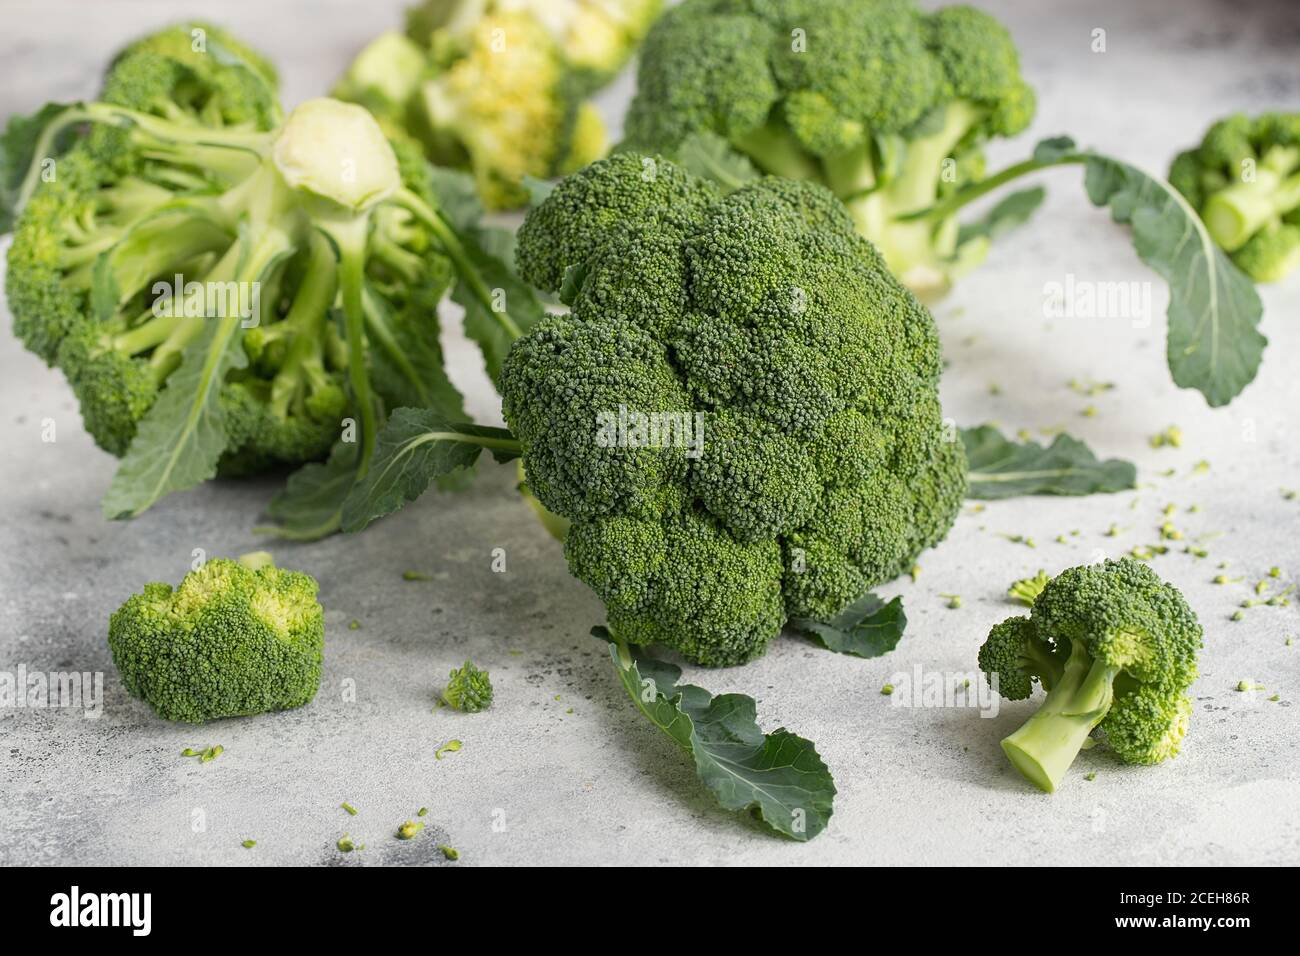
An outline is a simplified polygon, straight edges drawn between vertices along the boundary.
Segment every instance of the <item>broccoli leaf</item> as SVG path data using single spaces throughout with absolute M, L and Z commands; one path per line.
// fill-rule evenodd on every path
M 468 173 L 436 166 L 429 166 L 430 184 L 438 203 L 438 207 L 452 227 L 459 233 L 476 228 L 486 212 L 478 196 L 473 177 Z
M 449 421 L 433 409 L 400 408 L 395 410 L 378 436 L 374 456 L 365 475 L 348 494 L 342 506 L 342 529 L 348 532 L 360 531 L 373 521 L 390 513 L 419 497 L 433 481 L 473 465 L 486 448 L 499 462 L 512 460 L 520 454 L 519 444 L 511 433 L 503 429 Z
M 227 445 L 226 415 L 219 398 L 228 371 L 245 368 L 248 362 L 240 343 L 242 335 L 241 319 L 236 316 L 206 323 L 203 332 L 184 349 L 181 362 L 138 425 L 137 432 L 119 466 L 101 503 L 107 519 L 136 517 L 167 494 L 194 486 L 215 476 L 219 460 Z
M 829 650 L 865 658 L 877 657 L 894 650 L 903 634 L 907 623 L 901 597 L 895 597 L 887 603 L 872 593 L 867 593 L 827 622 L 803 618 L 793 618 L 788 622 L 791 627 L 813 637 Z
M 541 204 L 554 190 L 556 183 L 538 178 L 530 175 L 525 175 L 522 180 L 522 184 L 529 197 L 529 207 L 535 207 Z
M 960 430 L 968 461 L 968 498 L 993 500 L 1025 495 L 1085 495 L 1129 490 L 1136 486 L 1136 469 L 1131 463 L 1116 459 L 1099 460 L 1085 444 L 1065 434 L 1059 434 L 1047 448 L 1033 441 L 1018 444 L 1007 439 L 992 425 Z
M 959 248 L 974 239 L 984 238 L 993 241 L 1028 221 L 1044 200 L 1046 192 L 1041 186 L 1028 189 L 1015 192 L 1002 199 L 981 218 L 960 226 L 957 242 Z
M 335 444 L 327 461 L 305 465 L 289 477 L 284 488 L 270 503 L 267 514 L 279 524 L 260 526 L 254 529 L 258 533 L 271 535 L 289 540 L 314 541 L 340 531 L 343 502 L 356 483 L 359 443 L 339 441 Z
M 756 702 L 746 695 L 728 694 L 715 697 L 701 687 L 679 683 L 680 668 L 645 655 L 641 650 L 617 640 L 603 626 L 592 629 L 593 636 L 608 642 L 610 654 L 624 687 L 643 714 L 694 759 L 698 776 L 725 809 L 740 811 L 753 809 L 770 828 L 799 841 L 808 841 L 824 830 L 833 811 L 834 783 L 814 744 L 781 728 L 765 735 L 756 722 Z
M 42 136 L 53 119 L 71 108 L 68 104 L 49 103 L 36 112 L 27 116 L 15 115 L 10 118 L 0 140 L 0 234 L 10 231 L 21 211 L 21 206 L 28 196 L 23 193 L 33 185 L 30 180 L 35 164 L 53 156 L 36 156 L 38 150 L 44 151 L 41 144 Z M 62 152 L 62 148 L 73 135 L 71 129 L 58 136 L 48 152 L 53 154 Z
M 1094 205 L 1110 207 L 1114 221 L 1132 226 L 1135 248 L 1141 260 L 1166 279 L 1169 285 L 1167 357 L 1175 385 L 1199 389 L 1211 407 L 1226 405 L 1255 378 L 1267 339 L 1256 330 L 1262 316 L 1262 304 L 1253 284 L 1213 241 L 1199 216 L 1171 185 L 1121 161 L 1089 153 L 1084 184 Z
M 724 138 L 708 131 L 698 131 L 689 135 L 677 150 L 676 157 L 678 165 L 701 178 L 714 182 L 726 192 L 735 191 L 749 182 L 760 178 L 760 174 L 749 158 L 733 148 Z

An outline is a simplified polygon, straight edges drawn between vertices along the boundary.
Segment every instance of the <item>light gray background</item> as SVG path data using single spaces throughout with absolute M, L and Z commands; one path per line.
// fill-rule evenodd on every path
M 96 721 L 65 711 L 0 711 L 0 863 L 175 864 L 331 863 L 344 830 L 370 847 L 345 862 L 441 862 L 434 843 L 451 842 L 467 864 L 593 863 L 1270 864 L 1300 862 L 1300 784 L 1295 701 L 1300 663 L 1300 608 L 1259 608 L 1227 621 L 1248 586 L 1211 586 L 1219 559 L 1253 583 L 1273 564 L 1300 578 L 1300 500 L 1285 501 L 1279 488 L 1300 485 L 1296 431 L 1299 280 L 1263 291 L 1269 346 L 1260 376 L 1229 409 L 1210 410 L 1197 393 L 1175 389 L 1164 364 L 1164 287 L 1138 263 L 1123 233 L 1086 202 L 1077 169 L 1043 175 L 1050 197 L 1032 225 L 1005 240 L 936 312 L 951 367 L 942 386 L 946 412 L 965 425 L 996 419 L 1008 428 L 1064 426 L 1100 451 L 1139 463 L 1142 490 L 1103 498 L 1015 500 L 962 516 L 944 544 L 921 557 L 921 578 L 881 588 L 904 596 L 911 625 L 898 651 L 874 662 L 838 657 L 786 636 L 759 662 L 737 670 L 688 673 L 710 689 L 754 695 L 765 727 L 786 726 L 816 741 L 840 790 L 829 831 L 807 846 L 784 841 L 713 805 L 682 756 L 633 710 L 588 628 L 602 619 L 598 601 L 567 573 L 559 550 L 513 494 L 513 470 L 487 465 L 467 494 L 427 498 L 358 537 L 273 548 L 279 561 L 318 576 L 329 622 L 323 687 L 314 703 L 297 711 L 194 728 L 164 723 L 120 688 L 104 641 L 108 614 L 147 579 L 179 580 L 197 548 L 232 556 L 264 545 L 250 531 L 277 483 L 216 484 L 170 498 L 134 523 L 105 523 L 97 505 L 115 464 L 85 436 L 63 378 L 0 334 L 0 669 L 105 671 L 106 712 Z M 1166 503 L 1204 509 L 1175 519 L 1190 537 L 1219 531 L 1209 562 L 1172 552 L 1155 567 L 1184 590 L 1205 624 L 1206 644 L 1190 739 L 1181 758 L 1154 769 L 1124 768 L 1102 749 L 1083 754 L 1063 791 L 1050 798 L 1027 789 L 996 746 L 1035 706 L 1009 703 L 994 720 L 963 709 L 897 708 L 878 688 L 915 665 L 943 672 L 969 670 L 987 627 L 1014 610 L 1002 594 L 1013 578 L 1154 542 Z M 991 149 L 991 168 L 1026 153 L 1038 136 L 1068 131 L 1082 142 L 1158 171 L 1222 112 L 1300 106 L 1300 7 L 1285 2 L 1020 2 L 985 3 L 1011 26 L 1041 104 L 1032 132 Z M 367 37 L 398 20 L 399 2 L 170 3 L 6 0 L 0 116 L 94 93 L 105 59 L 129 37 L 188 13 L 215 18 L 267 52 L 280 67 L 289 104 L 323 92 Z M 1043 287 L 1070 274 L 1083 281 L 1153 281 L 1154 321 L 1044 319 Z M 498 695 L 492 711 L 471 717 L 431 709 L 447 670 L 470 656 L 491 670 Z M 481 422 L 498 421 L 497 404 L 476 355 L 454 328 L 447 334 L 452 371 Z M 423 805 L 433 838 L 400 845 L 391 832 Z M 1088 400 L 1065 388 L 1071 376 L 1114 381 L 1117 390 Z M 1147 437 L 1174 422 L 1184 429 L 1183 449 L 1150 450 Z M 181 748 L 222 743 L 226 754 L 205 766 L 177 756 Z M 627 76 L 601 98 L 615 123 L 631 87 Z M 436 763 L 433 749 L 455 736 L 465 749 Z M 490 573 L 490 550 L 507 549 L 508 574 Z M 1033 535 L 1036 551 L 1000 538 L 1000 532 Z M 42 420 L 57 422 L 57 442 L 41 442 Z M 404 569 L 428 570 L 431 582 L 403 582 Z M 1267 685 L 1264 693 L 1236 693 L 1242 678 Z M 1090 51 L 1095 28 L 1106 30 L 1106 53 Z M 947 610 L 941 591 L 965 596 L 961 610 Z M 1074 528 L 1082 533 L 1065 547 L 1051 539 Z M 347 679 L 357 686 L 356 704 L 341 699 Z M 354 819 L 337 808 L 346 799 L 362 810 Z

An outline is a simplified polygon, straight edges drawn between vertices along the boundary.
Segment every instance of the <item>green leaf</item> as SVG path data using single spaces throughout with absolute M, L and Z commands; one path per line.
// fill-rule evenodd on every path
M 152 406 L 140 421 L 136 433 L 111 482 L 102 502 L 103 513 L 110 519 L 138 516 L 167 494 L 192 487 L 215 476 L 219 460 L 227 444 L 226 415 L 219 398 L 228 371 L 245 368 L 247 359 L 240 345 L 242 335 L 241 322 L 238 316 L 205 322 L 205 329 L 184 349 L 180 366 L 173 372 Z
M 726 192 L 731 192 L 760 177 L 760 173 L 748 158 L 736 150 L 723 138 L 712 132 L 702 131 L 690 134 L 677 150 L 677 164 L 700 177 L 715 182 Z
M 491 245 L 500 248 L 500 230 L 479 230 L 460 234 L 467 257 L 493 298 L 493 309 L 505 309 L 522 334 L 545 317 L 545 311 L 534 290 L 515 275 L 504 259 L 490 251 Z M 483 353 L 488 373 L 494 384 L 498 383 L 502 364 L 513 343 L 514 338 L 462 277 L 455 284 L 451 298 L 465 309 L 464 328 L 466 335 L 478 345 Z
M 443 354 L 438 336 L 439 324 L 436 311 L 418 315 L 419 327 L 413 327 L 410 321 L 396 314 L 385 297 L 367 285 L 363 300 L 366 317 L 366 329 L 370 342 L 374 387 L 389 407 L 412 406 L 435 408 L 452 420 L 464 419 L 463 399 L 446 374 Z
M 0 234 L 11 230 L 28 196 L 23 194 L 25 182 L 30 187 L 29 173 L 36 164 L 61 152 L 74 134 L 70 128 L 56 137 L 49 150 L 51 156 L 36 156 L 37 151 L 42 149 L 41 143 L 42 135 L 53 119 L 73 107 L 68 104 L 49 103 L 34 113 L 26 116 L 16 115 L 10 117 L 0 141 Z
M 893 650 L 903 635 L 907 622 L 901 597 L 895 597 L 887 603 L 870 592 L 851 604 L 828 622 L 804 618 L 793 618 L 788 622 L 790 626 L 815 638 L 829 650 L 865 658 L 878 657 Z
M 288 478 L 285 488 L 271 501 L 267 514 L 279 523 L 255 528 L 256 532 L 289 540 L 314 541 L 340 531 L 343 503 L 356 483 L 359 442 L 340 442 L 335 443 L 327 462 L 306 464 Z
M 529 208 L 539 206 L 554 191 L 556 183 L 534 177 L 530 175 L 525 175 L 522 180 L 522 185 L 529 195 Z
M 782 728 L 765 735 L 757 724 L 755 700 L 742 694 L 727 694 L 716 697 L 697 685 L 679 684 L 680 668 L 647 656 L 638 649 L 614 639 L 605 628 L 596 627 L 591 634 L 606 642 L 625 690 L 647 718 L 694 759 L 697 774 L 723 807 L 734 811 L 754 810 L 771 829 L 800 841 L 808 841 L 824 830 L 833 811 L 835 788 L 831 774 L 812 743 Z
M 485 213 L 472 176 L 466 172 L 430 165 L 429 169 L 430 183 L 439 208 L 450 225 L 459 233 L 477 229 Z
M 1142 260 L 1169 283 L 1167 358 L 1175 385 L 1198 389 L 1213 408 L 1227 404 L 1255 378 L 1267 340 L 1257 329 L 1264 308 L 1253 284 L 1213 241 L 1198 215 L 1171 185 L 1121 161 L 1088 153 L 1085 183 L 1090 200 L 1097 206 L 1110 206 L 1114 221 L 1132 225 L 1135 249 Z
M 589 271 L 588 262 L 574 264 L 566 267 L 562 283 L 558 294 L 559 302 L 571 306 L 576 300 Z
M 342 527 L 346 532 L 355 532 L 419 497 L 433 481 L 472 466 L 486 448 L 499 461 L 509 461 L 521 453 L 517 440 L 507 430 L 448 421 L 433 409 L 400 408 L 394 411 L 378 436 L 374 455 L 364 478 L 351 490 L 343 504 Z
M 1131 463 L 1116 459 L 1099 460 L 1085 444 L 1065 434 L 1057 435 L 1050 446 L 1045 447 L 1033 441 L 1018 444 L 1007 439 L 992 425 L 960 430 L 968 461 L 968 497 L 983 500 L 993 500 L 1026 495 L 1085 495 L 1130 490 L 1136 486 L 1136 469 Z
M 972 240 L 982 238 L 991 241 L 998 238 L 1028 221 L 1044 200 L 1046 191 L 1041 187 L 1034 187 L 1011 194 L 1002 199 L 980 219 L 960 225 L 957 243 L 959 248 Z

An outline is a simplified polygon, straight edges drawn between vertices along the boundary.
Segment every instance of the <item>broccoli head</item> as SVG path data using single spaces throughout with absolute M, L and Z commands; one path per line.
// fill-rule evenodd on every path
M 449 707 L 469 713 L 479 712 L 492 705 L 493 691 L 488 672 L 479 669 L 470 661 L 466 661 L 463 667 L 452 670 L 442 696 Z
M 695 134 L 718 135 L 765 172 L 824 184 L 847 204 L 859 232 L 878 246 L 889 267 L 910 287 L 923 291 L 942 290 L 953 275 L 977 261 L 987 240 L 972 239 L 979 247 L 959 248 L 957 221 L 899 221 L 983 174 L 981 144 L 992 136 L 1010 136 L 1026 128 L 1034 114 L 1035 96 L 1022 77 L 1016 47 L 1008 32 L 993 17 L 968 7 L 949 7 L 923 14 L 908 0 L 688 0 L 663 15 L 646 38 L 640 58 L 637 91 L 624 125 L 628 148 L 674 154 Z
M 1219 121 L 1208 129 L 1199 148 L 1180 153 L 1171 165 L 1169 180 L 1201 215 L 1212 237 L 1244 272 L 1259 282 L 1278 282 L 1300 266 L 1300 113 L 1268 113 L 1253 119 L 1239 113 Z
M 235 40 L 207 33 L 207 50 L 194 52 L 186 28 L 173 28 L 133 45 L 113 62 L 101 101 L 43 110 L 31 119 L 12 121 L 4 141 L 9 203 L 20 212 L 8 260 L 7 291 L 17 335 L 33 353 L 63 370 L 79 400 L 86 426 L 101 448 L 130 460 L 132 448 L 176 435 L 210 435 L 211 473 L 239 474 L 323 459 L 351 422 L 362 422 L 360 443 L 369 448 L 381 410 L 402 405 L 459 409 L 460 399 L 443 374 L 435 310 L 456 272 L 447 244 L 456 242 L 438 211 L 429 169 L 417 143 L 384 136 L 371 116 L 357 106 L 327 99 L 309 101 L 284 120 L 257 58 L 235 56 Z M 139 456 L 165 462 L 171 449 L 156 448 Z M 111 514 L 137 513 L 140 501 Z M 169 468 L 190 457 L 181 449 Z
M 316 695 L 320 678 L 324 636 L 323 611 L 317 600 L 318 583 L 307 574 L 279 569 L 263 561 L 213 559 L 186 575 L 178 588 L 164 583 L 149 583 L 111 616 L 107 642 L 127 692 L 148 703 L 164 719 L 193 723 L 304 706 Z
M 815 184 L 768 177 L 727 195 L 666 160 L 623 152 L 566 179 L 526 219 L 518 235 L 517 261 L 524 279 L 561 295 L 572 311 L 537 325 L 514 343 L 502 373 L 503 414 L 522 445 L 527 488 L 546 509 L 570 523 L 564 545 L 569 565 L 605 602 L 610 626 L 626 642 L 669 644 L 694 662 L 713 666 L 741 663 L 761 654 L 789 617 L 828 618 L 876 584 L 895 576 L 947 532 L 965 491 L 965 463 L 961 444 L 945 435 L 937 395 L 940 355 L 933 319 L 888 271 L 830 192 Z
M 405 129 L 424 143 L 430 158 L 440 165 L 471 170 L 483 201 L 493 209 L 526 205 L 525 177 L 545 178 L 574 171 L 603 154 L 608 147 L 604 124 L 586 97 L 605 84 L 624 63 L 659 11 L 660 0 L 530 0 L 523 2 L 469 0 L 430 0 L 409 10 L 406 34 L 391 32 L 378 37 L 361 52 L 336 87 L 334 96 L 365 105 L 388 124 Z
M 1067 570 L 1050 580 L 1033 601 L 1030 618 L 1012 617 L 994 627 L 979 652 L 979 665 L 996 691 L 1009 700 L 1027 699 L 1036 680 L 1048 693 L 1041 706 L 1023 727 L 1002 741 L 1003 750 L 1017 769 L 1038 788 L 1053 793 L 1090 735 L 1097 731 L 1125 764 L 1153 765 L 1177 754 L 1186 733 L 1192 705 L 1187 692 L 1196 677 L 1203 630 L 1179 591 L 1159 578 L 1146 564 L 1126 558 Z

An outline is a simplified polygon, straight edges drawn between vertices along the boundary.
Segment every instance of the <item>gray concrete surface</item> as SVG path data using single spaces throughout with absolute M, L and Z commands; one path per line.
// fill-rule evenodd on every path
M 488 465 L 468 493 L 426 499 L 361 536 L 273 549 L 280 561 L 318 576 L 329 620 L 324 678 L 317 700 L 298 711 L 195 728 L 164 723 L 120 688 L 105 645 L 106 616 L 147 579 L 179 580 L 197 548 L 231 556 L 260 546 L 250 529 L 276 487 L 273 481 L 215 484 L 171 498 L 134 523 L 104 523 L 97 504 L 115 464 L 83 434 L 74 400 L 61 377 L 0 334 L 0 669 L 103 671 L 106 700 L 98 720 L 67 710 L 0 710 L 0 864 L 440 863 L 439 842 L 459 847 L 463 864 L 1294 864 L 1300 862 L 1300 746 L 1297 741 L 1300 647 L 1299 606 L 1256 608 L 1229 622 L 1248 585 L 1212 586 L 1219 560 L 1252 583 L 1276 564 L 1288 581 L 1300 577 L 1300 504 L 1279 491 L 1300 485 L 1297 435 L 1300 280 L 1264 291 L 1269 347 L 1260 377 L 1230 408 L 1215 410 L 1170 383 L 1164 360 L 1164 287 L 1154 283 L 1154 321 L 1136 330 L 1128 320 L 1045 320 L 1042 288 L 1071 274 L 1088 281 L 1152 281 L 1117 228 L 1085 201 L 1075 170 L 1046 175 L 1048 205 L 936 310 L 950 364 L 943 391 L 947 412 L 963 424 L 996 419 L 1009 428 L 1065 426 L 1099 450 L 1140 464 L 1140 491 L 1090 499 L 1018 499 L 963 514 L 945 544 L 921 557 L 921 577 L 880 589 L 903 595 L 912 625 L 897 652 L 873 662 L 837 657 L 788 636 L 753 666 L 688 675 L 714 690 L 753 694 L 765 727 L 787 726 L 816 741 L 840 789 L 829 831 L 808 846 L 783 841 L 714 806 L 685 761 L 623 698 L 601 647 L 585 635 L 602 614 L 597 600 L 567 573 L 558 548 L 511 493 L 511 470 Z M 1051 798 L 1029 791 L 996 746 L 1032 707 L 1013 703 L 989 720 L 968 709 L 899 707 L 878 688 L 901 673 L 968 671 L 987 627 L 1013 610 L 1002 595 L 1010 579 L 1154 542 L 1168 502 L 1189 537 L 1218 533 L 1204 561 L 1175 551 L 1155 562 L 1201 613 L 1207 640 L 1190 739 L 1181 758 L 1154 769 L 1123 768 L 1101 748 L 1082 755 L 1066 789 Z M 1024 1 L 988 4 L 1012 26 L 1042 104 L 1032 133 L 992 149 L 994 166 L 1059 131 L 1157 170 L 1220 112 L 1300 106 L 1300 11 L 1292 4 L 1221 2 L 1048 4 Z M 1 46 L 0 115 L 91 92 L 104 59 L 122 40 L 183 13 L 178 4 L 9 0 Z M 233 2 L 185 5 L 240 32 L 279 62 L 290 102 L 321 92 L 366 36 L 396 18 L 399 2 Z M 471 717 L 431 709 L 445 672 L 469 656 L 491 669 L 499 696 L 491 712 Z M 474 353 L 454 330 L 447 336 L 454 372 L 481 421 L 496 419 L 495 401 Z M 391 832 L 424 805 L 431 838 L 400 844 Z M 1088 400 L 1065 388 L 1071 376 L 1116 382 L 1116 390 Z M 1147 437 L 1174 422 L 1185 432 L 1183 448 L 1151 450 Z M 177 756 L 181 748 L 222 743 L 226 753 L 206 766 Z M 369 848 L 344 860 L 332 847 L 345 830 Z M 626 79 L 601 100 L 613 118 L 628 94 Z M 434 748 L 455 737 L 465 748 L 436 762 Z M 508 553 L 507 574 L 488 568 L 495 547 Z M 1093 29 L 1106 30 L 1107 53 L 1090 52 Z M 940 592 L 963 594 L 964 607 L 949 611 Z M 1237 693 L 1243 678 L 1265 684 L 1266 692 Z M 402 581 L 410 568 L 430 572 L 430 582 Z M 1034 551 L 998 535 L 1033 535 Z M 56 423 L 56 442 L 41 441 L 45 420 Z M 346 799 L 362 811 L 351 819 L 337 807 Z

